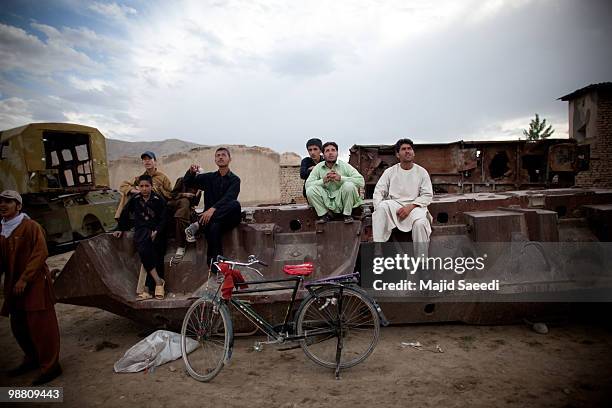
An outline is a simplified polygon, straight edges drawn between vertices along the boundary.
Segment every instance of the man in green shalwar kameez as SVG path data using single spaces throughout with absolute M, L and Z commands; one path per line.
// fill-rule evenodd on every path
M 324 161 L 316 164 L 306 182 L 306 194 L 308 201 L 314 208 L 319 218 L 316 223 L 325 223 L 333 218 L 332 213 L 343 213 L 345 223 L 350 223 L 354 220 L 351 215 L 352 209 L 362 204 L 358 189 L 365 184 L 363 176 L 353 167 L 349 164 L 337 159 L 338 153 L 338 145 L 334 142 L 327 142 L 323 146 Z

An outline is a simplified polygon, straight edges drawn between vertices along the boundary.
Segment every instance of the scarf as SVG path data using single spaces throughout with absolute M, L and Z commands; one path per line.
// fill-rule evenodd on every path
M 1 221 L 2 228 L 1 232 L 1 236 L 6 237 L 4 238 L 9 238 L 12 233 L 21 223 L 25 219 L 29 218 L 25 213 L 21 213 L 9 221 L 5 221 L 3 218 Z

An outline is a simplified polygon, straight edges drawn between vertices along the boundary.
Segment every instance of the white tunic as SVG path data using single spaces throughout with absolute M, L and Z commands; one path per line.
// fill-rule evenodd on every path
M 432 218 L 427 209 L 433 198 L 433 189 L 428 172 L 422 167 L 416 164 L 409 170 L 403 170 L 399 163 L 384 171 L 375 188 L 373 196 L 374 211 L 373 218 L 373 241 L 378 242 L 386 242 L 389 238 L 394 227 L 405 232 L 412 231 L 414 225 L 413 241 L 427 242 L 431 233 L 431 225 Z M 402 207 L 409 204 L 417 205 L 405 219 L 401 220 L 397 215 L 397 211 Z M 420 226 L 417 231 L 416 225 Z

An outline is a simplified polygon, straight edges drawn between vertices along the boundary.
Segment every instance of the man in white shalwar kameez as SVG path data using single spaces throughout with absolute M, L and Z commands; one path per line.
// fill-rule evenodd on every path
M 400 139 L 395 146 L 396 155 L 401 162 L 385 170 L 375 187 L 373 197 L 374 211 L 372 218 L 374 242 L 387 242 L 394 228 L 404 232 L 412 232 L 413 246 L 416 256 L 427 255 L 430 235 L 432 218 L 427 209 L 433 198 L 433 191 L 431 182 L 428 172 L 413 161 L 415 156 L 413 142 L 409 139 Z

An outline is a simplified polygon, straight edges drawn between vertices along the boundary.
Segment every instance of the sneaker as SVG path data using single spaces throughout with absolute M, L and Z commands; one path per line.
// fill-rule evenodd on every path
M 180 264 L 182 261 L 186 251 L 186 247 L 178 247 L 176 252 L 174 256 L 172 256 L 169 263 L 170 267 Z
M 186 241 L 190 243 L 196 242 L 195 234 L 196 234 L 199 228 L 199 224 L 200 223 L 196 222 L 191 224 L 185 229 Z
M 329 213 L 327 213 L 324 215 L 319 217 L 316 222 L 318 224 L 324 224 L 331 221 L 332 219 L 332 218 Z
M 344 218 L 344 222 L 345 224 L 349 224 L 353 222 L 353 220 L 352 216 L 348 215 L 345 215 Z
M 56 378 L 62 374 L 62 370 L 59 364 L 56 364 L 53 368 L 46 373 L 41 374 L 40 376 L 33 380 L 32 385 L 33 386 L 35 386 L 45 384 L 51 381 Z

